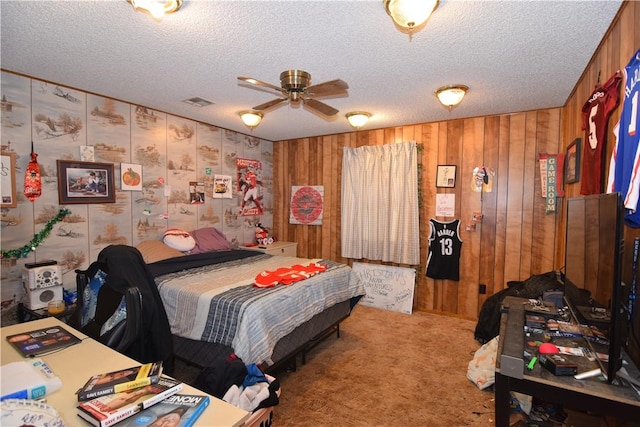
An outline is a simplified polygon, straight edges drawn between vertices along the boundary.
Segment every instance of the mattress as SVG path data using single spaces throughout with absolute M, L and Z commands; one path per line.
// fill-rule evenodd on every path
M 231 347 L 245 363 L 273 363 L 272 355 L 277 342 L 316 315 L 339 303 L 364 294 L 364 288 L 349 266 L 328 260 L 312 260 L 292 257 L 274 256 L 254 252 L 250 255 L 245 253 L 253 251 L 225 251 L 221 260 L 196 255 L 179 258 L 178 264 L 183 268 L 166 268 L 167 262 L 163 262 L 164 266 L 150 264 L 174 335 L 188 340 L 209 342 Z M 325 265 L 326 271 L 290 285 L 279 285 L 269 288 L 260 288 L 253 286 L 256 277 L 259 273 L 298 264 L 305 265 L 312 261 Z

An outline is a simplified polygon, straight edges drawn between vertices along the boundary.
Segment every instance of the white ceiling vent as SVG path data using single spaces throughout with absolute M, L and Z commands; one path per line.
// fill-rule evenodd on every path
M 213 102 L 204 99 L 199 97 L 193 97 L 191 98 L 181 101 L 196 107 L 205 107 L 213 104 Z

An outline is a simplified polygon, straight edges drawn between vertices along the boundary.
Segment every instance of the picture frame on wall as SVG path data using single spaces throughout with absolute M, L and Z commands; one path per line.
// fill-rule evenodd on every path
M 2 152 L 1 153 L 0 185 L 1 193 L 1 208 L 13 208 L 17 206 L 16 186 L 15 175 L 16 166 L 15 163 L 16 155 L 12 152 Z
M 115 203 L 114 169 L 114 165 L 109 163 L 85 162 L 77 161 L 57 160 L 59 200 L 59 204 L 88 204 Z
M 454 188 L 456 183 L 457 165 L 438 165 L 437 168 L 436 183 L 436 187 L 441 188 Z
M 565 183 L 574 183 L 580 180 L 581 149 L 581 139 L 576 137 L 567 147 L 565 157 Z

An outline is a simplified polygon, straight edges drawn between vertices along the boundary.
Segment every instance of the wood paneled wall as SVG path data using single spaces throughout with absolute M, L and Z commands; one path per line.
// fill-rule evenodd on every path
M 634 1 L 626 1 L 622 6 L 618 14 L 574 89 L 563 110 L 562 128 L 563 144 L 565 146 L 578 136 L 584 139 L 580 114 L 582 106 L 592 92 L 599 78 L 602 83 L 606 82 L 617 70 L 622 70 L 628 63 L 632 56 L 640 47 L 640 2 Z M 627 284 L 632 284 L 633 242 L 635 237 L 640 237 L 640 230 L 624 226 L 624 251 L 622 269 L 622 281 Z M 640 316 L 634 315 L 633 330 L 637 340 L 629 340 L 629 344 L 625 349 L 632 357 L 636 361 L 640 359 L 640 346 L 638 342 L 640 327 Z M 564 258 L 564 239 L 566 226 L 564 217 L 561 216 L 558 224 L 556 262 L 559 266 Z M 614 140 L 613 130 L 620 117 L 622 105 L 613 112 L 609 122 L 607 152 L 608 160 L 614 147 Z M 611 295 L 611 290 L 608 283 L 599 283 L 589 289 L 594 295 Z M 568 197 L 578 195 L 580 190 L 578 183 L 565 186 L 565 191 Z M 624 94 L 624 88 L 621 88 L 620 103 L 622 104 Z
M 580 137 L 585 144 L 582 128 L 581 108 L 593 91 L 600 78 L 601 84 L 605 82 L 618 70 L 624 69 L 634 53 L 640 48 L 640 2 L 630 1 L 623 4 L 616 18 L 601 42 L 592 59 L 574 88 L 563 110 L 562 121 L 562 131 L 563 149 L 576 138 Z M 565 218 L 561 215 L 559 219 L 558 229 L 557 250 L 555 255 L 556 265 L 563 265 L 564 256 Z M 612 114 L 609 121 L 607 151 L 606 156 L 607 164 L 614 146 L 614 140 L 613 129 L 619 118 L 622 109 L 620 105 Z M 567 197 L 577 196 L 580 192 L 580 183 L 565 185 L 565 193 Z M 640 236 L 639 230 L 625 228 L 625 241 L 627 245 L 633 241 L 633 237 Z M 631 249 L 625 250 L 625 266 L 630 266 Z M 630 268 L 626 268 L 623 277 L 630 284 Z M 620 104 L 622 104 L 623 88 L 621 88 Z
M 419 233 L 421 238 L 421 264 L 417 267 L 417 280 L 414 304 L 416 310 L 440 312 L 475 319 L 484 300 L 490 295 L 506 287 L 508 281 L 525 279 L 531 275 L 562 267 L 564 258 L 564 206 L 560 198 L 556 214 L 546 214 L 541 190 L 538 154 L 564 152 L 567 145 L 577 137 L 582 137 L 580 109 L 593 89 L 599 72 L 602 81 L 624 66 L 640 44 L 640 3 L 625 2 L 567 103 L 564 107 L 494 116 L 429 123 L 281 141 L 274 143 L 274 176 L 275 186 L 274 233 L 281 240 L 298 242 L 298 256 L 324 258 L 350 263 L 354 260 L 342 258 L 340 251 L 340 196 L 342 151 L 343 147 L 354 147 L 412 141 L 422 144 L 422 195 L 423 203 Z M 425 278 L 429 226 L 427 221 L 435 215 L 435 195 L 438 191 L 456 194 L 456 217 L 460 218 L 463 243 L 460 282 Z M 323 185 L 325 198 L 323 225 L 318 226 L 294 225 L 288 223 L 291 189 L 295 185 Z M 496 173 L 492 193 L 476 193 L 471 190 L 472 171 L 477 165 L 494 169 Z M 438 164 L 458 164 L 457 184 L 452 190 L 435 187 L 436 168 Z M 483 212 L 483 219 L 474 232 L 465 231 L 465 226 L 472 223 L 473 212 Z M 579 193 L 579 183 L 565 186 L 568 197 Z M 487 294 L 479 295 L 479 284 L 487 284 Z M 618 110 L 611 119 L 611 124 L 618 120 Z
M 414 141 L 424 146 L 421 155 L 422 203 L 420 227 L 421 245 L 421 264 L 416 267 L 418 280 L 414 302 L 415 309 L 443 312 L 474 319 L 484 299 L 504 287 L 507 281 L 524 279 L 533 274 L 553 269 L 556 216 L 545 214 L 545 200 L 541 197 L 540 174 L 536 153 L 543 152 L 553 153 L 559 151 L 561 114 L 560 108 L 491 117 L 466 119 L 282 141 L 274 144 L 274 176 L 277 205 L 274 214 L 274 232 L 279 239 L 299 242 L 298 255 L 311 258 L 320 257 L 350 263 L 354 260 L 342 258 L 340 251 L 340 192 L 343 148 Z M 425 278 L 429 227 L 428 220 L 435 216 L 435 196 L 437 192 L 452 193 L 456 195 L 456 217 L 461 219 L 461 236 L 464 243 L 461 257 L 460 282 Z M 322 226 L 290 225 L 288 221 L 291 187 L 297 185 L 324 185 L 324 219 Z M 473 169 L 478 166 L 496 170 L 491 193 L 477 193 L 472 190 Z M 454 189 L 435 188 L 436 168 L 440 164 L 458 165 L 457 183 Z M 466 225 L 471 224 L 474 212 L 482 212 L 483 218 L 474 231 L 465 231 Z M 479 283 L 487 284 L 487 294 L 479 295 Z

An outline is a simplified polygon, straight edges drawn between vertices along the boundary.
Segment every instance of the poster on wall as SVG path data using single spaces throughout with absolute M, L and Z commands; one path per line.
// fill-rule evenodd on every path
M 134 191 L 142 191 L 142 165 L 138 164 L 121 163 L 121 189 L 127 191 L 125 190 Z
M 324 186 L 292 186 L 292 191 L 290 213 L 289 224 L 321 225 L 323 218 L 323 210 Z
M 189 186 L 190 204 L 203 204 L 205 200 L 205 187 L 204 182 L 200 182 L 190 181 Z
M 224 175 L 214 174 L 214 187 L 213 198 L 229 198 L 229 199 L 233 197 L 232 184 L 232 177 L 228 175 Z
M 241 194 L 242 199 L 239 214 L 243 216 L 261 215 L 264 210 L 262 202 L 262 161 L 242 158 L 237 158 L 236 163 L 238 183 L 238 190 Z
M 0 186 L 2 202 L 2 208 L 17 207 L 16 190 L 16 185 L 14 173 L 15 169 L 15 153 L 7 152 L 1 152 L 0 175 Z
M 415 283 L 415 269 L 402 267 L 398 267 L 366 263 L 354 262 L 352 267 L 354 272 L 362 282 L 364 286 L 366 294 L 360 301 L 362 305 L 410 314 L 412 313 L 413 302 Z

